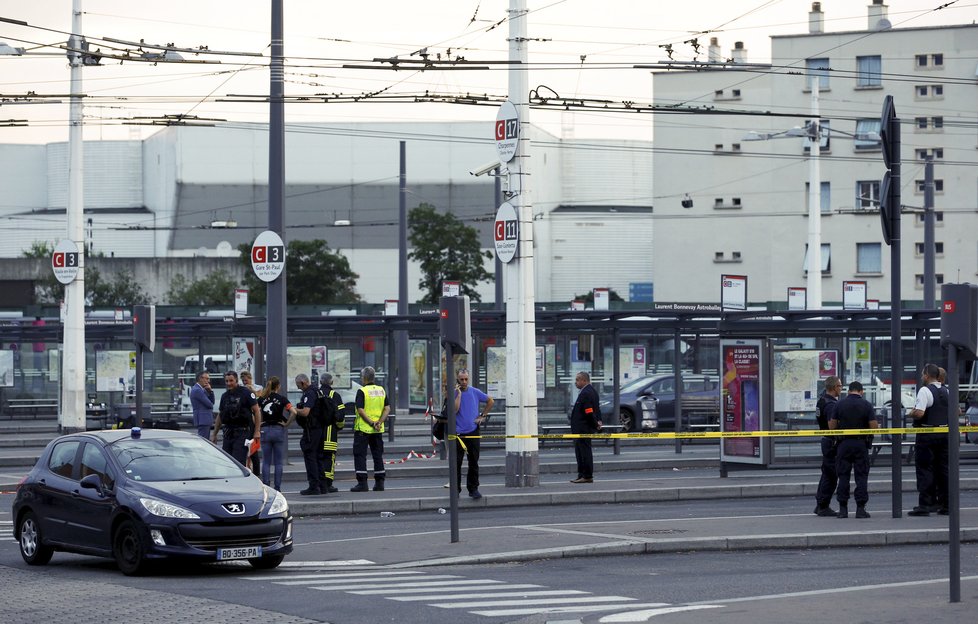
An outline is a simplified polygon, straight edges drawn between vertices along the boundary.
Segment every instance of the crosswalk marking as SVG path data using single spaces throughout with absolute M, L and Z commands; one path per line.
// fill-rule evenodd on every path
M 548 596 L 581 595 L 588 593 L 583 591 L 573 590 L 542 590 L 540 591 L 504 591 L 489 593 L 472 593 L 466 591 L 464 597 L 468 599 L 493 598 L 524 597 L 523 598 Z M 424 601 L 429 600 L 434 601 L 443 600 L 447 597 L 443 594 L 433 594 L 418 596 L 406 596 L 390 597 L 391 600 L 400 601 Z M 513 589 L 512 585 L 505 588 L 506 590 Z
M 0 539 L 13 538 L 13 521 L 0 521 Z
M 656 602 L 640 602 L 635 598 L 613 595 L 594 595 L 587 591 L 552 589 L 542 585 L 509 583 L 493 579 L 470 579 L 450 574 L 429 574 L 423 571 L 377 567 L 357 570 L 320 570 L 316 573 L 281 573 L 241 577 L 246 579 L 269 581 L 274 584 L 321 591 L 345 592 L 353 595 L 376 596 L 402 603 L 410 603 L 445 609 L 462 609 L 471 614 L 495 618 L 543 614 L 616 612 L 616 617 L 630 613 L 651 615 L 685 609 L 668 603 Z M 450 584 L 452 592 L 449 596 L 443 591 Z

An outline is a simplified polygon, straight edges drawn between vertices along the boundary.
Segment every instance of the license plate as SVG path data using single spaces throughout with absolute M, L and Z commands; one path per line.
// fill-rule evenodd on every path
M 246 559 L 256 558 L 262 555 L 262 546 L 251 546 L 249 547 L 227 548 L 219 548 L 217 551 L 217 560 L 222 561 Z

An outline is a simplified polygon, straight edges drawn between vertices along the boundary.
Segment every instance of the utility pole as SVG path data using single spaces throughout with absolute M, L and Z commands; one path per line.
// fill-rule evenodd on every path
M 819 86 L 820 76 L 816 72 L 810 76 L 811 82 L 811 120 L 809 124 L 809 138 L 811 142 L 809 156 L 808 266 L 807 279 L 807 300 L 809 309 L 820 309 L 822 305 L 822 295 L 821 214 L 820 167 L 821 133 L 819 119 Z
M 535 303 L 532 202 L 530 190 L 528 76 L 528 42 L 526 34 L 526 0 L 510 0 L 509 17 L 510 24 L 509 37 L 509 99 L 517 110 L 520 130 L 515 156 L 509 166 L 509 189 L 512 194 L 510 201 L 516 211 L 518 222 L 518 257 L 508 264 L 505 272 L 507 377 L 506 410 L 506 433 L 537 434 L 537 407 L 535 353 Z M 533 487 L 539 485 L 539 454 L 537 438 L 506 438 L 506 487 Z
M 935 298 L 936 281 L 935 272 L 935 257 L 936 251 L 935 236 L 934 185 L 934 165 L 932 156 L 927 156 L 925 168 L 924 203 L 924 282 L 923 286 L 924 294 L 923 309 L 932 309 L 936 307 Z
M 269 230 L 279 235 L 285 243 L 284 212 L 284 176 L 285 172 L 284 155 L 284 31 L 283 0 L 272 0 L 271 31 L 269 142 L 269 175 L 268 208 Z M 286 299 L 286 281 L 288 272 L 286 267 L 278 277 L 267 284 L 266 343 L 267 375 L 277 375 L 285 379 L 287 370 L 285 357 L 287 328 Z
M 494 285 L 495 289 L 494 304 L 494 309 L 500 311 L 504 309 L 503 270 L 503 264 L 499 258 L 498 254 L 494 254 L 494 266 L 495 270 L 494 275 Z M 493 212 L 503 203 L 502 191 L 501 170 L 500 166 L 494 169 L 494 203 Z
M 399 141 L 399 244 L 398 299 L 397 312 L 399 316 L 406 316 L 408 312 L 407 241 L 407 196 L 406 173 L 406 141 Z M 397 390 L 395 398 L 395 407 L 397 415 L 407 415 L 409 411 L 409 370 L 408 333 L 405 329 L 397 332 L 396 347 Z
M 65 304 L 63 377 L 59 424 L 62 433 L 85 431 L 86 369 L 85 309 L 85 247 L 83 220 L 84 203 L 83 158 L 82 50 L 82 0 L 72 0 L 72 23 L 67 54 L 70 66 L 69 154 L 68 169 L 68 196 L 66 210 L 67 238 L 75 242 L 79 250 L 78 275 L 65 289 Z

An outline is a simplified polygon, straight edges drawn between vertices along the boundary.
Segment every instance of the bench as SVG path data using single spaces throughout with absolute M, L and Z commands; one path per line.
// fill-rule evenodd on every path
M 886 440 L 878 442 L 874 441 L 871 446 L 871 451 L 869 463 L 872 468 L 876 458 L 884 448 L 889 449 L 892 445 L 891 441 Z M 914 462 L 915 454 L 915 441 L 904 440 L 900 442 L 901 446 L 901 457 L 903 454 L 903 449 L 909 449 L 906 455 L 905 464 L 910 465 Z
M 708 396 L 692 395 L 687 397 L 683 395 L 681 409 L 683 418 L 681 422 L 691 429 L 695 427 L 709 427 L 718 428 L 720 414 L 719 397 L 715 395 Z
M 57 399 L 47 398 L 16 398 L 7 400 L 6 409 L 7 414 L 14 416 L 30 413 L 35 419 L 42 410 L 48 414 L 57 414 L 59 405 Z

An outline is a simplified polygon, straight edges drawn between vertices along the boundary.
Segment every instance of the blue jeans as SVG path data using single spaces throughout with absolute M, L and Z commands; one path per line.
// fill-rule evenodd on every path
M 286 437 L 287 433 L 285 427 L 276 425 L 262 425 L 261 430 L 261 446 L 263 458 L 261 476 L 263 483 L 270 485 L 269 479 L 272 466 L 274 464 L 274 488 L 280 491 L 281 487 L 286 444 Z

